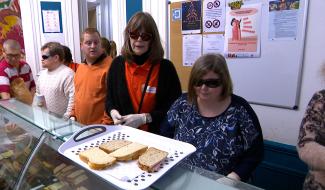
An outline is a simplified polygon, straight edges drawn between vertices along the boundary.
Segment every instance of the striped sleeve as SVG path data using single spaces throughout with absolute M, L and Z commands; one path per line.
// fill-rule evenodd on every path
M 0 70 L 0 93 L 3 92 L 11 93 L 10 92 L 10 81 L 8 76 L 6 72 L 5 73 L 5 68 L 1 67 Z
M 34 86 L 35 88 L 35 82 L 33 78 L 32 72 L 30 67 L 27 63 L 23 62 L 22 65 L 21 69 L 20 70 L 20 74 L 19 72 L 20 77 L 22 77 L 26 85 L 29 89 L 30 91 Z

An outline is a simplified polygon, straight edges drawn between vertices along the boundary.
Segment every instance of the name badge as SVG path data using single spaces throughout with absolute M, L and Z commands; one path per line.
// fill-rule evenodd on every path
M 156 94 L 157 88 L 156 87 L 153 87 L 148 85 L 146 90 L 146 93 Z M 144 88 L 144 85 L 142 86 L 142 89 Z M 142 91 L 144 91 L 142 90 Z

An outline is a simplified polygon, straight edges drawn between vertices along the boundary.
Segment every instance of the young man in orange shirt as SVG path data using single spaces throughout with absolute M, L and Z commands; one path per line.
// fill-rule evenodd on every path
M 83 63 L 79 65 L 75 75 L 74 81 L 75 87 L 75 103 L 73 108 L 72 113 L 70 118 L 75 120 L 85 125 L 104 123 L 102 124 L 108 124 L 110 120 L 105 111 L 105 105 L 107 89 L 106 84 L 107 73 L 112 61 L 112 58 L 104 53 L 101 47 L 101 37 L 98 31 L 94 28 L 88 28 L 82 33 L 81 40 L 81 49 L 85 57 L 85 59 Z

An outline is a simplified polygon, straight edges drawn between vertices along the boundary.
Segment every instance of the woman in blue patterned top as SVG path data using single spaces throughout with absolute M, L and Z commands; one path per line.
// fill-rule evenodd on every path
M 263 138 L 261 128 L 257 117 L 254 111 L 245 99 L 233 94 L 233 90 L 232 83 L 225 58 L 219 54 L 207 54 L 200 57 L 195 63 L 192 69 L 189 81 L 188 90 L 188 94 L 184 94 L 177 100 L 174 103 L 168 112 L 168 124 L 174 128 L 175 132 L 175 139 L 190 143 L 196 147 L 197 151 L 183 161 L 191 165 L 219 173 L 233 179 L 245 181 L 249 178 L 256 167 L 261 162 L 263 155 Z

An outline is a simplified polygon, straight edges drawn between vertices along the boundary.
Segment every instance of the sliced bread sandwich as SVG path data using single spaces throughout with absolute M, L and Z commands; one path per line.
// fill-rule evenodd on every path
M 147 150 L 148 147 L 145 145 L 144 145 L 137 143 L 133 142 L 133 143 L 127 145 L 109 154 L 110 156 L 114 157 L 119 161 L 125 161 L 132 160 L 136 159 Z
M 102 150 L 96 147 L 86 150 L 79 153 L 79 158 L 83 161 L 88 164 L 90 168 L 97 170 L 105 169 L 106 168 L 112 165 L 116 162 L 116 158 L 113 157 L 108 154 Z
M 165 160 L 168 155 L 168 152 L 163 151 L 153 147 L 150 147 L 145 153 L 140 156 L 138 160 L 138 164 L 139 168 L 145 171 L 149 172 L 153 172 L 157 170 L 161 162 Z
M 107 153 L 110 153 L 122 147 L 132 143 L 132 142 L 124 140 L 114 140 L 110 141 L 106 143 L 101 144 L 99 147 L 101 149 Z
M 65 163 L 61 163 L 61 164 L 56 167 L 55 167 L 53 171 L 54 175 L 57 175 L 61 170 L 67 166 Z

